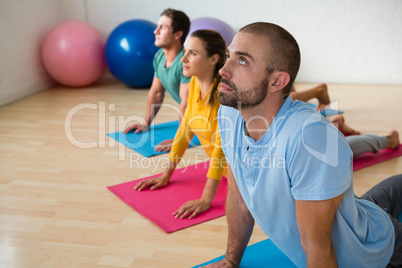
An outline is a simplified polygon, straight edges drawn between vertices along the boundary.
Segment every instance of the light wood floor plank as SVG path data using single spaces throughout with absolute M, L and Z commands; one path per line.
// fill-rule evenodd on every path
M 106 187 L 161 172 L 160 162 L 168 160 L 166 155 L 154 157 L 150 160 L 122 147 L 107 137 L 106 133 L 125 129 L 121 123 L 128 118 L 136 119 L 145 115 L 147 90 L 132 90 L 114 81 L 106 81 L 87 88 L 75 89 L 56 87 L 39 93 L 0 108 L 0 267 L 186 267 L 190 267 L 225 253 L 227 229 L 225 216 L 167 235 L 150 221 L 133 210 L 108 191 Z M 392 128 L 402 133 L 402 86 L 382 85 L 349 85 L 329 84 L 331 100 L 343 110 L 347 123 L 364 133 L 386 135 Z M 402 172 L 402 157 L 355 172 L 354 185 L 356 194 L 360 195 L 387 177 Z M 192 164 L 204 161 L 206 156 L 201 148 L 188 149 L 184 157 L 186 164 Z M 163 107 L 157 118 L 156 124 L 176 119 L 175 111 L 168 107 Z M 266 238 L 260 228 L 255 226 L 250 245 Z M 66 119 L 73 109 L 77 110 L 71 118 L 71 132 L 65 131 Z M 311 84 L 296 84 L 299 91 L 315 85 Z M 166 96 L 165 104 L 176 104 L 170 97 Z M 92 142 L 97 144 L 92 148 L 78 148 L 77 144 L 91 147 Z

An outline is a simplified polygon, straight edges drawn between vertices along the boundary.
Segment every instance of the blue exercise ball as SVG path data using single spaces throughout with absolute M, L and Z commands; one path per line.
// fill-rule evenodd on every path
M 145 20 L 137 19 L 133 19 L 125 22 L 117 26 L 112 32 L 106 41 L 105 50 L 105 56 L 107 65 L 112 75 L 125 84 L 130 87 L 137 88 L 142 88 L 149 87 L 152 82 L 154 74 L 153 63 L 153 58 L 158 49 L 154 44 L 155 39 L 154 32 L 157 26 L 156 24 Z

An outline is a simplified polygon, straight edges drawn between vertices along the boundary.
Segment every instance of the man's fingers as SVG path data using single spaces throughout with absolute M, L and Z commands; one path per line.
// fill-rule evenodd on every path
M 133 127 L 130 127 L 126 128 L 123 132 L 123 134 L 127 134 L 133 130 Z
M 141 131 L 143 131 L 143 127 L 142 126 L 137 124 L 138 125 L 135 125 L 128 127 L 121 133 L 126 134 L 127 134 L 132 131 L 136 134 L 137 134 Z

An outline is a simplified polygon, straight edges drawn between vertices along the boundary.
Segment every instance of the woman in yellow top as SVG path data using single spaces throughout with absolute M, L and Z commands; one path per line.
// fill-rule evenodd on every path
M 183 219 L 188 216 L 191 219 L 200 213 L 209 209 L 217 190 L 226 166 L 226 161 L 223 151 L 222 151 L 217 119 L 218 111 L 220 105 L 218 101 L 219 89 L 221 77 L 218 72 L 225 62 L 226 46 L 225 42 L 221 35 L 217 32 L 212 30 L 198 30 L 191 34 L 184 47 L 185 52 L 181 60 L 183 64 L 183 74 L 188 77 L 192 77 L 189 87 L 189 94 L 184 117 L 176 134 L 169 157 L 169 166 L 160 177 L 150 179 L 139 182 L 133 189 L 140 191 L 149 186 L 151 191 L 167 185 L 176 167 L 188 146 L 194 134 L 198 137 L 205 151 L 211 158 L 205 186 L 202 195 L 200 199 L 188 201 L 172 214 L 177 218 Z

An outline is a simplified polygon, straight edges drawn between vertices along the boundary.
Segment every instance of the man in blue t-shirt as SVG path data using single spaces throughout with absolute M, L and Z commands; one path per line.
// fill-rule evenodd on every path
M 136 133 L 147 131 L 149 127 L 160 108 L 164 98 L 165 90 L 180 104 L 179 109 L 179 120 L 184 113 L 186 107 L 190 77 L 184 77 L 182 69 L 182 63 L 180 60 L 183 55 L 183 45 L 190 28 L 190 20 L 184 12 L 172 9 L 165 9 L 162 13 L 158 21 L 158 25 L 154 32 L 155 36 L 155 45 L 161 48 L 155 55 L 153 60 L 154 76 L 147 100 L 147 108 L 145 118 L 145 122 L 141 124 L 135 124 L 128 127 L 123 131 L 124 135 L 132 131 Z M 154 149 L 160 151 L 166 151 L 170 150 L 172 140 L 165 140 Z
M 220 71 L 222 77 L 219 100 L 222 105 L 219 111 L 219 127 L 221 142 L 228 164 L 228 194 L 226 204 L 226 212 L 229 229 L 226 255 L 224 259 L 207 267 L 238 267 L 256 221 L 264 232 L 281 251 L 298 267 L 402 267 L 402 224 L 396 220 L 401 210 L 402 198 L 402 174 L 388 179 L 376 186 L 360 199 L 355 196 L 353 190 L 352 153 L 342 134 L 326 119 L 302 102 L 292 100 L 289 94 L 300 65 L 300 52 L 296 40 L 284 29 L 274 24 L 260 22 L 245 26 L 236 34 L 227 51 L 227 62 Z

